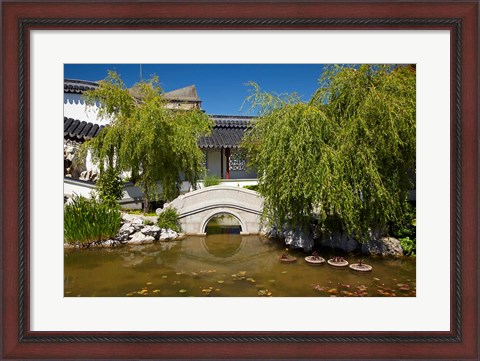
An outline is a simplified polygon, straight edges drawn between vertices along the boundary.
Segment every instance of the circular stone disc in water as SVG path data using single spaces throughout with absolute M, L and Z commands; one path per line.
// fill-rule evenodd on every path
M 348 261 L 345 260 L 341 262 L 336 262 L 332 259 L 330 259 L 327 261 L 329 265 L 336 267 L 344 267 L 348 265 L 349 264 Z
M 279 261 L 283 263 L 291 263 L 296 261 L 296 258 L 292 256 L 288 255 L 286 257 L 282 257 L 282 256 L 279 257 Z
M 372 270 L 372 266 L 371 266 L 367 264 L 361 264 L 355 263 L 357 264 L 352 264 L 348 267 L 350 267 L 350 269 L 361 272 L 368 272 Z
M 305 261 L 310 264 L 315 265 L 323 264 L 325 261 L 325 259 L 321 257 L 307 256 L 306 258 L 305 256 Z

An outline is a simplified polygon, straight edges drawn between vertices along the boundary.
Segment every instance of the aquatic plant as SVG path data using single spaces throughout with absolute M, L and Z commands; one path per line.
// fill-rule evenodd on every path
M 107 240 L 115 237 L 120 229 L 121 223 L 121 214 L 116 208 L 112 208 L 107 204 L 95 198 L 86 198 L 82 196 L 74 195 L 69 203 L 64 206 L 64 241 L 71 244 L 79 245 L 86 248 L 95 242 Z

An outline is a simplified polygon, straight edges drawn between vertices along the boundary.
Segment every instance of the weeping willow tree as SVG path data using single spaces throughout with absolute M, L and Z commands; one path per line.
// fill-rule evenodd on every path
M 254 83 L 252 95 L 247 98 L 252 108 L 258 109 L 259 119 L 244 140 L 243 145 L 259 175 L 259 191 L 265 198 L 264 212 L 267 219 L 272 225 L 287 225 L 291 227 L 306 227 L 313 215 L 325 229 L 334 232 L 342 231 L 357 235 L 359 239 L 367 236 L 369 231 L 401 217 L 407 206 L 407 195 L 412 186 L 412 174 L 415 170 L 416 98 L 416 80 L 415 69 L 410 66 L 375 66 L 364 65 L 347 67 L 334 66 L 326 68 L 319 80 L 319 87 L 309 102 L 303 102 L 295 95 L 277 95 L 264 92 Z
M 110 120 L 109 125 L 102 130 L 98 136 L 83 144 L 83 152 L 90 151 L 93 161 L 99 164 L 100 172 L 100 183 L 103 175 L 107 176 L 113 173 L 117 176 L 121 171 L 131 171 L 133 182 L 141 187 L 145 198 L 144 207 L 147 211 L 149 202 L 159 199 L 158 184 L 162 189 L 161 199 L 170 200 L 178 196 L 181 183 L 181 175 L 194 186 L 203 172 L 203 155 L 197 144 L 199 137 L 209 134 L 212 126 L 211 120 L 200 109 L 182 110 L 173 110 L 166 107 L 167 102 L 159 85 L 157 77 L 153 77 L 147 81 L 139 82 L 129 89 L 125 85 L 120 76 L 115 72 L 109 72 L 107 78 L 99 82 L 99 88 L 83 93 L 88 106 L 98 106 L 98 117 Z

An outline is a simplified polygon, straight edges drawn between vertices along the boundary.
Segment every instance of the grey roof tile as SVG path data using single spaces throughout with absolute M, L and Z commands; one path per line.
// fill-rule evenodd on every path
M 197 93 L 195 85 L 191 85 L 189 86 L 164 93 L 164 97 L 169 100 L 199 102 L 200 100 Z
M 242 116 L 211 115 L 211 119 L 214 120 L 214 125 L 210 136 L 200 138 L 198 142 L 199 147 L 205 149 L 234 148 L 238 148 L 246 130 L 250 129 L 255 119 L 254 117 Z M 105 126 L 70 118 L 64 117 L 64 137 L 68 139 L 79 141 L 83 141 L 95 137 Z
M 105 126 L 91 123 L 70 118 L 64 117 L 64 138 L 79 141 L 84 141 L 94 137 L 102 130 Z
M 84 91 L 97 89 L 98 87 L 98 83 L 94 82 L 87 81 L 74 79 L 64 79 L 64 93 L 75 93 L 82 94 Z

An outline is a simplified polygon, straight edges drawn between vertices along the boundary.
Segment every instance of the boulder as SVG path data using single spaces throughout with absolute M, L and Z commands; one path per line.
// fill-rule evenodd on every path
M 358 249 L 360 245 L 355 239 L 351 237 L 347 237 L 347 233 L 342 233 L 344 234 L 331 235 L 327 238 L 321 239 L 321 245 L 327 247 L 334 248 L 342 250 L 346 252 L 352 252 Z
M 159 227 L 155 225 L 150 225 L 144 227 L 141 232 L 145 235 L 155 237 L 153 238 L 158 239 L 160 236 L 161 231 L 160 227 Z
M 118 233 L 121 234 L 125 234 L 130 235 L 134 233 L 135 232 L 135 228 L 133 227 L 131 223 L 124 223 L 121 227 Z
M 129 242 L 128 240 L 128 244 L 141 244 L 152 243 L 155 239 L 155 238 L 151 236 L 147 236 L 141 232 L 136 232 L 131 236 Z
M 174 239 L 178 237 L 178 233 L 170 229 L 163 229 L 162 227 L 161 232 L 159 239 L 161 241 L 169 240 L 170 239 Z
M 304 232 L 300 230 L 296 230 L 294 231 L 290 230 L 284 233 L 285 237 L 285 242 L 289 247 L 293 249 L 298 248 L 302 248 L 304 251 L 309 252 L 312 250 L 314 243 L 313 238 Z
M 370 241 L 362 245 L 362 252 L 367 254 L 371 254 L 385 256 L 403 256 L 403 250 L 399 240 L 393 237 L 381 237 L 378 239 L 370 240 Z

